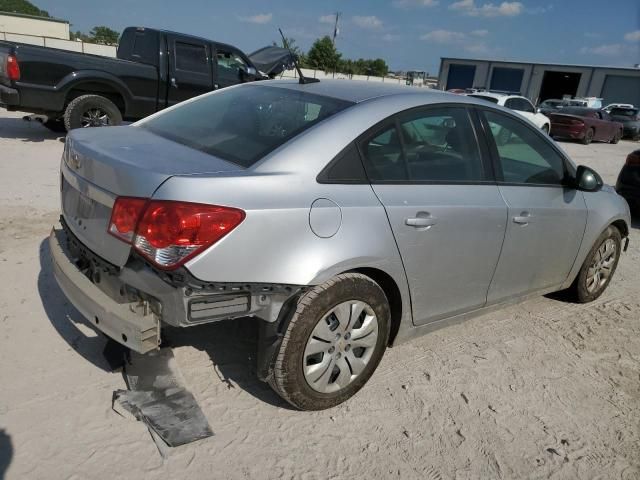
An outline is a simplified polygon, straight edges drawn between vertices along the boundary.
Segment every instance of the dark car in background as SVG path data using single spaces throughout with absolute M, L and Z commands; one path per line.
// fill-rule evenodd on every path
M 640 213 L 640 149 L 631 152 L 627 157 L 626 161 L 619 174 L 616 184 L 616 190 L 618 194 L 625 198 L 631 208 L 632 212 L 636 214 Z
M 275 46 L 262 48 L 250 56 L 233 46 L 186 34 L 141 27 L 127 27 L 120 38 L 116 58 L 106 57 L 32 45 L 0 41 L 0 105 L 11 111 L 22 111 L 46 116 L 45 126 L 56 131 L 70 130 L 74 128 L 117 125 L 123 120 L 137 120 L 170 106 L 210 91 L 241 83 L 272 78 L 293 64 L 291 52 Z
M 537 110 L 538 112 L 548 116 L 550 113 L 554 113 L 563 108 L 566 104 L 565 100 L 555 99 L 547 99 L 540 103 Z
M 640 140 L 640 109 L 633 107 L 618 107 L 611 109 L 609 114 L 613 120 L 622 123 L 623 127 L 623 138 L 629 138 L 633 140 Z
M 551 128 L 550 135 L 555 138 L 565 138 L 579 140 L 584 144 L 587 145 L 594 141 L 599 141 L 613 143 L 618 143 L 623 134 L 623 127 L 622 123 L 614 121 L 606 111 L 600 109 L 581 107 L 569 107 L 563 107 L 559 112 L 548 114 L 551 121 Z

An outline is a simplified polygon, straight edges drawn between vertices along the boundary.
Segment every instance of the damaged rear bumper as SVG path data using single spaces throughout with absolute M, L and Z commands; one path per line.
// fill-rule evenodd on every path
M 140 353 L 144 353 L 158 348 L 160 337 L 160 322 L 157 316 L 152 313 L 143 316 L 132 308 L 130 303 L 117 303 L 99 288 L 79 270 L 66 247 L 66 234 L 63 230 L 52 229 L 49 239 L 54 275 L 57 282 L 61 289 L 73 305 L 98 329 L 114 340 Z

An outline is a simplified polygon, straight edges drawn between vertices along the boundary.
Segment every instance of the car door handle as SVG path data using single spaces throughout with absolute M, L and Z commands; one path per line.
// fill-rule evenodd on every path
M 405 225 L 417 228 L 427 228 L 432 226 L 438 223 L 434 217 L 418 217 L 416 218 L 407 218 L 405 221 Z
M 532 218 L 531 214 L 528 212 L 524 211 L 518 216 L 514 216 L 513 218 L 513 222 L 517 224 L 524 225 L 526 225 L 530 223 Z

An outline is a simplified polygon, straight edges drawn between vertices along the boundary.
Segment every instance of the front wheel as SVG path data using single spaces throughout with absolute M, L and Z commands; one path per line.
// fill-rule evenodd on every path
M 622 238 L 619 230 L 613 226 L 609 226 L 598 239 L 587 256 L 571 288 L 573 294 L 576 300 L 580 303 L 585 303 L 590 302 L 598 298 L 605 290 L 609 284 L 617 267 L 620 255 L 621 249 Z
M 377 283 L 362 274 L 349 273 L 339 275 L 324 284 L 315 287 L 300 298 L 287 328 L 273 368 L 273 374 L 269 382 L 273 389 L 284 399 L 301 410 L 319 410 L 333 407 L 345 401 L 361 389 L 374 372 L 384 353 L 388 341 L 390 328 L 390 310 L 385 293 Z
M 119 125 L 122 121 L 122 115 L 117 106 L 111 100 L 99 95 L 83 95 L 76 98 L 69 103 L 65 110 L 64 117 L 64 122 L 65 126 L 68 131 L 78 128 L 98 127 Z

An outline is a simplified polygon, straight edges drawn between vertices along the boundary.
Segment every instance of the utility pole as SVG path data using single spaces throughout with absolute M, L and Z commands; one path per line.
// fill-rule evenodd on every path
M 335 22 L 333 34 L 332 42 L 335 47 L 335 44 L 336 38 L 339 33 L 339 29 L 338 25 L 339 19 L 341 15 L 341 12 L 336 12 L 335 15 Z

